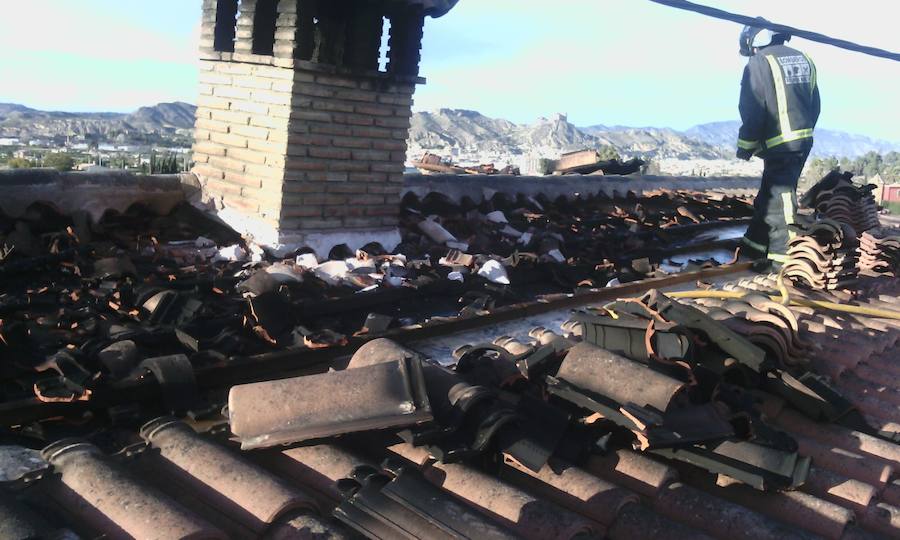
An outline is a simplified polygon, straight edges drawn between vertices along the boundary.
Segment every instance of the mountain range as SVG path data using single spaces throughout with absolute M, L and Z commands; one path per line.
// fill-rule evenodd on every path
M 495 153 L 501 155 L 542 154 L 565 152 L 608 145 L 613 147 L 622 155 L 661 159 L 733 159 L 735 151 L 734 147 L 740 123 L 736 121 L 717 122 L 698 125 L 684 131 L 669 128 L 613 126 L 598 125 L 583 127 L 572 125 L 564 114 L 542 119 L 530 124 L 518 124 L 502 119 L 489 118 L 476 111 L 452 109 L 441 109 L 433 112 L 419 112 L 413 115 L 409 142 L 412 150 L 440 152 L 455 149 L 460 153 Z M 816 129 L 814 156 L 858 157 L 869 151 L 884 153 L 900 150 L 900 144 L 827 129 Z
M 721 157 L 721 150 L 705 142 L 689 138 L 674 130 L 663 128 L 635 128 L 596 126 L 578 127 L 570 123 L 565 115 L 555 115 L 549 118 L 541 118 L 531 124 L 516 124 L 506 120 L 489 118 L 476 111 L 451 109 L 442 109 L 432 112 L 416 112 L 412 118 L 409 142 L 410 152 L 429 151 L 441 153 L 455 148 L 460 154 L 511 156 L 527 154 L 554 157 L 563 152 L 606 146 L 612 146 L 622 154 L 685 159 L 713 159 Z
M 595 125 L 580 127 L 570 123 L 565 115 L 556 115 L 527 124 L 519 124 L 503 119 L 489 117 L 475 111 L 456 109 L 441 109 L 436 111 L 415 113 L 412 118 L 409 142 L 410 156 L 414 158 L 423 152 L 447 153 L 508 156 L 535 155 L 555 158 L 562 152 L 612 145 L 623 156 L 636 156 L 654 159 L 731 159 L 734 155 L 734 143 L 739 125 L 737 121 L 707 123 L 682 131 L 669 128 Z M 74 136 L 99 142 L 164 141 L 189 145 L 196 108 L 189 103 L 175 102 L 143 107 L 132 113 L 77 113 L 36 110 L 22 105 L 0 103 L 0 137 L 16 137 L 22 140 L 56 138 Z M 892 151 L 900 151 L 900 144 L 827 129 L 817 129 L 814 155 L 853 158 L 873 150 L 883 154 Z
M 132 113 L 77 113 L 53 111 L 42 111 L 16 104 L 0 104 L 0 137 L 16 137 L 22 140 L 75 136 L 81 136 L 101 142 L 144 140 L 153 137 L 174 137 L 180 134 L 186 140 L 190 134 L 183 131 L 193 129 L 196 108 L 191 104 L 180 102 L 173 103 L 161 103 L 154 106 L 143 107 Z

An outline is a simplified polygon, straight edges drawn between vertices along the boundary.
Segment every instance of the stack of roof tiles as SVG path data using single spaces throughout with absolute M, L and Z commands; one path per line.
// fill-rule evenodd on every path
M 796 282 L 813 289 L 830 290 L 845 288 L 853 283 L 858 273 L 858 254 L 859 242 L 852 227 L 846 224 L 831 220 L 822 220 L 801 228 L 801 233 L 789 241 L 788 258 L 784 266 L 784 275 Z
M 794 368 L 806 366 L 809 361 L 808 355 L 812 352 L 812 345 L 800 336 L 797 317 L 790 309 L 762 294 L 748 294 L 742 298 L 730 300 L 710 299 L 697 300 L 695 305 L 710 317 L 736 332 L 766 351 L 773 358 L 778 359 L 778 365 L 783 368 Z M 725 290 L 733 290 L 730 286 Z
M 860 250 L 859 265 L 861 271 L 892 276 L 896 276 L 900 263 L 900 229 L 876 228 L 864 232 L 860 238 Z
M 879 226 L 878 207 L 872 192 L 876 186 L 872 185 L 860 186 L 852 182 L 853 174 L 846 172 L 832 171 L 805 194 L 802 200 L 804 206 L 815 209 L 818 214 L 826 218 L 850 225 L 858 234 Z
M 882 432 L 900 432 L 900 427 L 896 414 L 900 391 L 900 380 L 894 376 L 899 372 L 895 359 L 900 350 L 900 321 L 836 313 L 793 305 L 788 308 L 796 319 L 798 326 L 798 338 L 807 345 L 808 368 L 827 378 L 861 411 L 868 422 Z M 896 279 L 865 278 L 856 292 L 836 291 L 811 291 L 787 286 L 790 298 L 824 301 L 858 307 L 868 307 L 893 311 L 900 311 L 900 287 Z M 724 285 L 725 290 L 742 292 L 752 296 L 778 294 L 777 275 L 760 275 Z M 694 300 L 701 304 L 707 304 L 708 300 Z

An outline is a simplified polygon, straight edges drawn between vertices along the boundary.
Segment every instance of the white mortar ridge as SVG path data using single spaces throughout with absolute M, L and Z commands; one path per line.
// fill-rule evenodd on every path
M 389 252 L 394 250 L 402 241 L 399 229 L 395 227 L 358 229 L 291 231 L 280 230 L 253 216 L 249 216 L 235 209 L 227 208 L 212 210 L 207 206 L 205 210 L 211 213 L 242 235 L 249 243 L 257 245 L 276 257 L 284 257 L 302 248 L 311 248 L 320 260 L 326 260 L 329 253 L 335 246 L 346 244 L 351 250 L 355 251 L 372 242 L 378 242 Z
M 326 258 L 331 249 L 338 245 L 346 244 L 353 252 L 372 242 L 376 242 L 389 252 L 393 252 L 402 240 L 399 228 L 365 229 L 346 229 L 338 231 L 325 231 L 281 232 L 281 249 L 285 254 L 293 252 L 302 247 L 310 247 L 321 259 Z

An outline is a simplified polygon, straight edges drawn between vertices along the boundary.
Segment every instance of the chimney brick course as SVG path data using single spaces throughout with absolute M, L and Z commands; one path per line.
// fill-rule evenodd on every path
M 395 2 L 291 0 L 240 0 L 238 16 L 233 0 L 204 0 L 200 81 L 194 148 L 195 174 L 200 178 L 206 199 L 254 224 L 247 230 L 265 243 L 284 244 L 292 240 L 302 243 L 305 233 L 354 229 L 382 229 L 396 226 L 415 85 L 425 82 L 417 76 L 424 15 L 418 6 L 397 7 Z M 391 21 L 387 72 L 377 71 L 384 17 Z

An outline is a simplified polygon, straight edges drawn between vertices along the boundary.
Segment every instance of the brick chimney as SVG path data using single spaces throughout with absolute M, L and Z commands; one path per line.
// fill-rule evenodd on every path
M 200 180 L 205 201 L 213 203 L 221 218 L 262 245 L 291 248 L 307 245 L 321 253 L 342 242 L 353 248 L 374 240 L 391 248 L 399 242 L 397 221 L 414 87 L 425 82 L 417 76 L 425 15 L 438 15 L 449 9 L 456 0 L 203 0 L 200 85 L 194 147 L 195 173 Z M 391 23 L 386 67 L 379 69 L 384 20 Z

